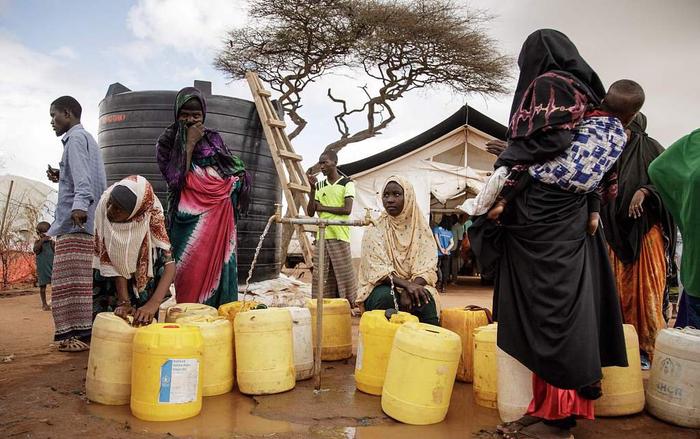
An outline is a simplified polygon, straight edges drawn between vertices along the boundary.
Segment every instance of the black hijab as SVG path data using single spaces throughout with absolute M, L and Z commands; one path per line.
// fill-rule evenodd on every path
M 640 112 L 628 127 L 631 131 L 630 137 L 617 163 L 618 173 L 618 196 L 602 208 L 601 217 L 606 240 L 617 256 L 626 264 L 631 264 L 637 261 L 641 250 L 642 239 L 655 224 L 660 223 L 667 239 L 670 255 L 674 254 L 676 237 L 675 224 L 670 214 L 663 204 L 658 191 L 649 178 L 648 168 L 652 161 L 664 151 L 663 147 L 646 133 L 647 118 Z M 650 193 L 644 200 L 642 217 L 636 219 L 629 217 L 629 206 L 636 191 L 643 187 Z
M 514 96 L 510 114 L 511 119 L 518 108 L 527 90 L 536 78 L 545 73 L 552 71 L 556 71 L 570 75 L 584 88 L 589 96 L 597 100 L 596 105 L 600 102 L 605 94 L 605 90 L 601 81 L 596 73 L 581 56 L 572 41 L 565 35 L 558 31 L 550 29 L 540 29 L 529 35 L 523 44 L 518 60 L 520 73 Z
M 591 107 L 599 105 L 605 93 L 604 88 L 598 76 L 580 55 L 574 44 L 563 33 L 549 29 L 543 29 L 532 33 L 523 44 L 518 61 L 520 72 L 511 110 L 508 135 L 509 145 L 496 162 L 495 166 L 523 164 L 545 161 L 557 156 L 570 145 L 571 131 Z

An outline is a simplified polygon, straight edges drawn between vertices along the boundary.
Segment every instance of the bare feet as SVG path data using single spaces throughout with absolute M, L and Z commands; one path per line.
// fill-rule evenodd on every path
M 51 306 L 47 304 L 43 304 L 42 306 L 42 310 L 46 311 L 50 311 L 51 310 Z

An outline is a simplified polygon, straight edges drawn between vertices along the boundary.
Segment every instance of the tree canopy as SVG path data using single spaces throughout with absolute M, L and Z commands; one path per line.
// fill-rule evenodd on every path
M 495 42 L 487 35 L 484 28 L 491 17 L 483 11 L 473 11 L 448 0 L 418 0 L 406 2 L 379 0 L 251 0 L 250 25 L 230 30 L 227 42 L 214 61 L 215 67 L 225 72 L 233 79 L 243 79 L 247 70 L 253 70 L 274 90 L 280 93 L 279 101 L 285 113 L 296 127 L 288 136 L 294 139 L 308 124 L 300 112 L 305 88 L 319 78 L 330 73 L 350 69 L 358 80 L 367 82 L 361 89 L 364 97 L 362 105 L 350 106 L 348 96 L 340 96 L 329 88 L 326 95 L 340 108 L 334 119 L 340 137 L 326 146 L 326 150 L 338 151 L 348 144 L 365 140 L 378 134 L 395 119 L 392 104 L 413 90 L 429 87 L 444 87 L 456 93 L 499 94 L 507 91 L 504 86 L 511 60 L 500 53 Z M 362 126 L 353 130 L 352 116 L 365 118 Z

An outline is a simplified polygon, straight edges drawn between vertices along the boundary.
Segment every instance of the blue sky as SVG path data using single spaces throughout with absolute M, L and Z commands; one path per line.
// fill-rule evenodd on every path
M 111 83 L 118 81 L 134 90 L 159 89 L 179 89 L 197 79 L 212 80 L 214 93 L 249 99 L 248 87 L 243 83 L 230 83 L 224 75 L 210 67 L 227 29 L 246 24 L 245 0 L 131 0 L 127 1 L 87 0 L 0 0 L 0 51 L 3 61 L 0 77 L 0 173 L 18 174 L 43 181 L 47 162 L 57 166 L 62 146 L 49 127 L 48 105 L 57 95 L 72 94 L 84 105 L 84 125 L 96 136 L 97 106 Z M 662 2 L 651 0 L 586 1 L 566 0 L 464 0 L 471 7 L 487 8 L 496 16 L 487 29 L 502 51 L 515 57 L 526 35 L 540 27 L 551 27 L 566 32 L 606 84 L 623 77 L 638 80 L 648 93 L 644 110 L 649 118 L 649 133 L 666 145 L 700 125 L 696 103 L 700 102 L 700 87 L 696 80 L 700 65 L 696 55 L 700 29 L 694 21 L 700 16 L 700 2 L 689 0 Z M 342 150 L 340 162 L 352 161 L 391 146 L 425 130 L 468 103 L 502 123 L 506 121 L 511 96 L 489 98 L 455 95 L 443 89 L 417 91 L 395 105 L 397 120 L 380 136 Z M 304 108 L 309 125 L 293 144 L 310 165 L 324 146 L 337 138 L 331 115 L 336 109 L 325 98 L 326 87 L 333 86 L 335 94 L 353 96 L 362 82 L 344 75 L 320 81 L 309 89 Z

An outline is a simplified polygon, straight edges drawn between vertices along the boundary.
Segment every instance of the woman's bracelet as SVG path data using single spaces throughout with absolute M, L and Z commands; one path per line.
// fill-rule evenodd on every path
M 127 299 L 127 300 L 122 301 L 117 303 L 117 307 L 120 307 L 124 305 L 129 304 L 129 305 L 131 304 L 130 300 Z

